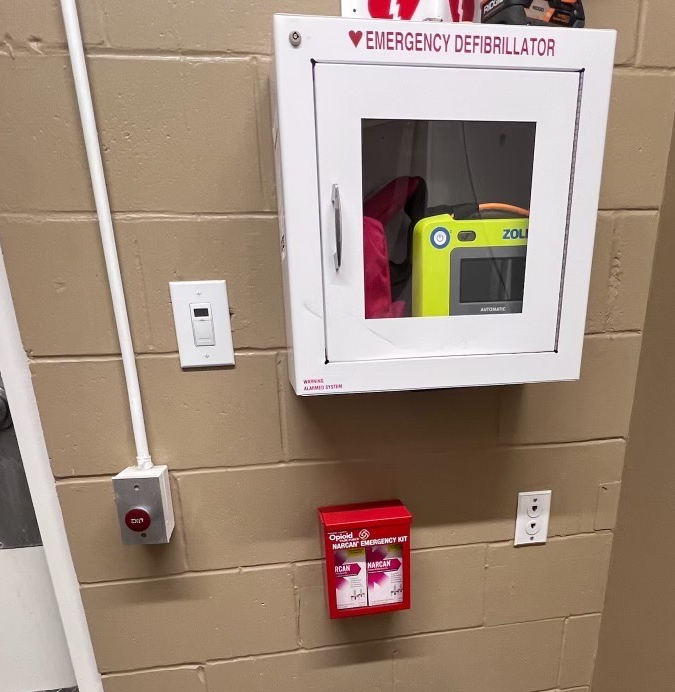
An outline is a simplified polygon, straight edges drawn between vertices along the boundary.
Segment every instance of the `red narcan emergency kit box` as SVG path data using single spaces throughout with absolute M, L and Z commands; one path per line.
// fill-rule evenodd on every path
M 410 609 L 410 531 L 412 515 L 398 499 L 381 502 L 325 507 L 319 509 L 326 564 L 326 584 L 330 618 L 338 618 Z

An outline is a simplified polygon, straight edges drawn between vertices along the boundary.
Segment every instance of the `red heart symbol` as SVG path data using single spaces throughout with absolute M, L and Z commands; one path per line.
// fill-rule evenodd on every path
M 356 31 L 350 30 L 349 32 L 349 36 L 351 39 L 355 47 L 357 47 L 362 39 L 363 33 L 362 31 Z
M 389 19 L 396 19 L 411 20 L 417 8 L 420 0 L 382 0 L 368 0 L 368 10 L 372 18 Z

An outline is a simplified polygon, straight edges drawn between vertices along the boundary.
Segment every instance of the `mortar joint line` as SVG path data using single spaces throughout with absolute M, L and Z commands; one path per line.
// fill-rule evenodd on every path
M 121 355 L 117 353 L 100 353 L 62 354 L 37 354 L 30 348 L 27 355 L 31 363 L 73 363 L 121 361 Z M 644 333 L 642 329 L 622 329 L 607 331 L 585 333 L 584 338 L 592 340 L 626 338 L 633 336 L 640 336 Z M 289 352 L 288 346 L 276 346 L 262 347 L 240 346 L 235 349 L 235 355 L 242 356 L 285 354 Z M 153 351 L 137 350 L 135 354 L 139 360 L 164 359 L 173 359 L 179 356 L 178 351 Z M 279 376 L 276 381 L 279 385 Z
M 137 577 L 123 577 L 118 579 L 91 581 L 81 581 L 81 585 L 86 589 L 93 589 L 124 585 L 133 585 L 193 577 L 221 576 L 253 573 L 261 571 L 288 569 L 292 575 L 297 567 L 301 567 L 322 564 L 324 557 L 299 559 L 288 562 L 260 563 L 216 568 L 199 569 L 191 568 L 185 571 L 168 574 Z M 437 545 L 423 548 L 415 548 L 410 551 L 415 554 L 474 547 L 498 548 L 512 546 L 512 539 L 474 543 Z M 601 530 L 550 537 L 548 543 L 565 542 L 572 539 L 612 534 L 611 530 Z M 295 587 L 295 581 L 293 577 L 291 586 Z M 588 615 L 582 612 L 579 616 Z M 569 616 L 560 616 L 554 619 Z
M 563 667 L 564 650 L 567 633 L 567 625 L 569 618 L 568 614 L 564 619 L 562 629 L 560 647 L 560 652 L 558 664 L 558 670 L 556 678 L 556 687 L 560 689 L 561 685 L 562 665 Z
M 640 65 L 640 61 L 644 44 L 644 35 L 646 23 L 647 9 L 647 0 L 639 0 L 638 7 L 638 12 L 636 34 L 633 56 L 635 66 L 639 69 L 645 69 L 645 66 Z

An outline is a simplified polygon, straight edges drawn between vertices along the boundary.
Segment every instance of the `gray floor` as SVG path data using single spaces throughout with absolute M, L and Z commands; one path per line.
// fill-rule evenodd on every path
M 38 546 L 42 543 L 24 470 L 13 426 L 0 431 L 0 548 L 8 549 L 25 547 Z M 0 376 L 0 387 L 2 387 L 2 380 Z

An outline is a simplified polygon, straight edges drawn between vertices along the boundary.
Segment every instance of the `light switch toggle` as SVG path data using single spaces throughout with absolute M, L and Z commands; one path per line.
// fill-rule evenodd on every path
M 215 346 L 215 336 L 213 319 L 213 315 L 210 303 L 190 303 L 190 309 L 194 339 L 194 344 L 199 347 L 206 346 Z

